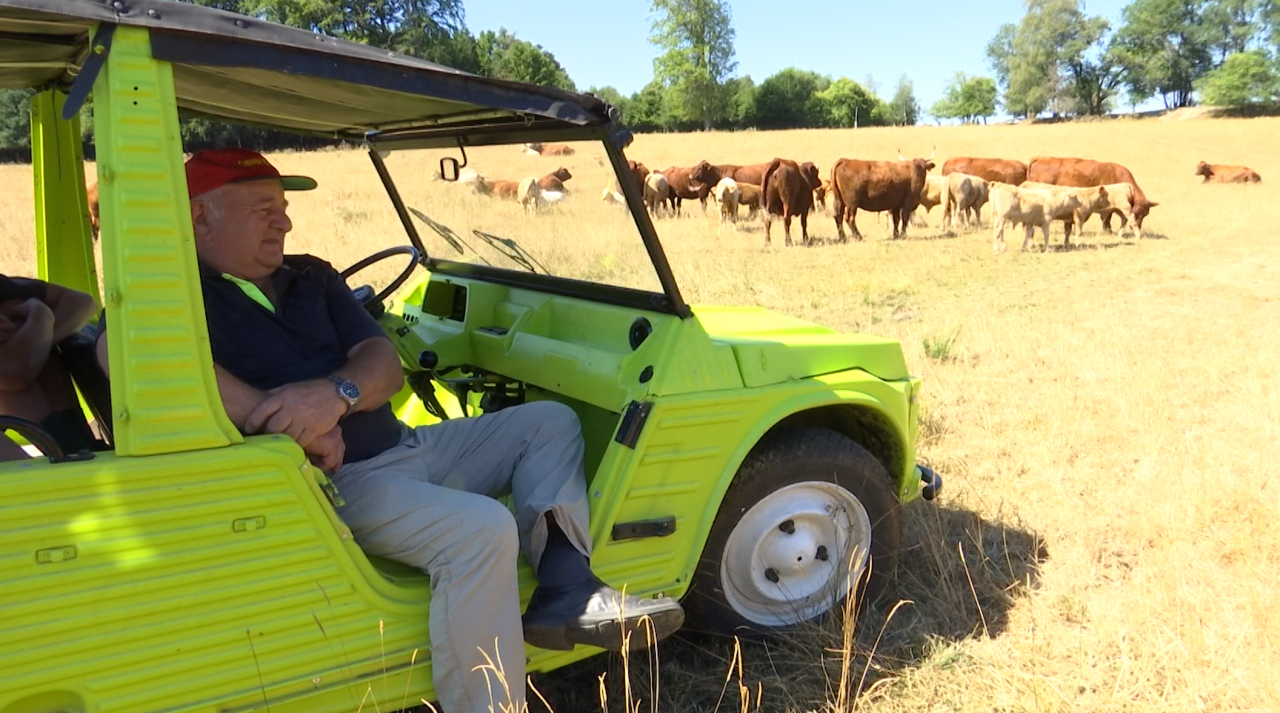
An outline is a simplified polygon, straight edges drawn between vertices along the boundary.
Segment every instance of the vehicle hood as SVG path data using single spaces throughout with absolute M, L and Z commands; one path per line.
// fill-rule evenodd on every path
M 702 307 L 694 307 L 694 317 L 714 341 L 731 346 L 745 386 L 756 387 L 853 369 L 861 369 L 883 380 L 907 379 L 908 373 L 900 344 L 895 340 L 858 333 L 842 333 L 811 322 L 779 314 L 757 307 Z

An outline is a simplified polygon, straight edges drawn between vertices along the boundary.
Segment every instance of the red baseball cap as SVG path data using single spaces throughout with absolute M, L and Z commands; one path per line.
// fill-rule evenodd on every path
M 275 179 L 280 181 L 284 190 L 311 190 L 317 188 L 317 182 L 312 178 L 301 176 L 283 176 L 258 152 L 241 148 L 222 148 L 198 151 L 184 163 L 190 198 L 194 198 L 229 183 L 256 180 Z

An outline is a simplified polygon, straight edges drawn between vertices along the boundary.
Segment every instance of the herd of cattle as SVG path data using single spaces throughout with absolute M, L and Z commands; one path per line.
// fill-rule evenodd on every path
M 628 161 L 628 171 L 652 216 L 681 214 L 684 201 L 698 200 L 704 210 L 709 199 L 720 205 L 720 229 L 737 222 L 741 206 L 748 208 L 748 220 L 762 213 L 766 245 L 771 242 L 771 222 L 781 218 L 787 246 L 792 244 L 791 221 L 799 218 L 802 245 L 813 244 L 808 232 L 808 214 L 831 205 L 839 242 L 847 242 L 846 224 L 854 240 L 864 239 L 855 221 L 859 210 L 885 214 L 892 223 L 893 239 L 904 238 L 916 210 L 942 206 L 942 227 L 981 225 L 981 210 L 991 204 L 995 252 L 1003 252 L 1006 226 L 1024 227 L 1023 251 L 1029 248 L 1036 227 L 1040 227 L 1047 250 L 1051 223 L 1063 223 L 1065 247 L 1069 247 L 1072 230 L 1097 214 L 1107 234 L 1112 232 L 1112 218 L 1119 215 L 1121 235 L 1130 230 L 1140 239 L 1143 222 L 1157 203 L 1149 200 L 1128 168 L 1116 163 L 1076 158 L 1035 157 L 1028 163 L 1005 159 L 954 157 L 945 162 L 936 176 L 934 157 L 909 159 L 900 154 L 897 161 L 838 160 L 825 180 L 816 164 L 780 158 L 752 165 L 714 164 L 704 160 L 693 166 L 651 170 L 640 161 Z M 518 182 L 487 179 L 471 170 L 459 179 L 478 193 L 517 200 L 530 211 L 563 199 L 571 172 L 562 168 L 541 178 L 530 177 Z M 1257 183 L 1262 179 L 1248 167 L 1212 165 L 1201 161 L 1194 172 L 1206 182 Z M 569 145 L 527 144 L 520 149 L 529 155 L 568 156 L 575 152 Z M 602 200 L 619 204 L 626 203 L 616 177 L 602 191 Z

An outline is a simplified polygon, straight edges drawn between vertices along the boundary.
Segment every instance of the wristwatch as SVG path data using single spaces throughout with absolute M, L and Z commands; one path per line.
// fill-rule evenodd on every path
M 327 378 L 336 385 L 337 393 L 347 404 L 347 413 L 350 413 L 358 404 L 361 398 L 361 392 L 357 384 L 347 379 L 334 375 L 332 375 Z

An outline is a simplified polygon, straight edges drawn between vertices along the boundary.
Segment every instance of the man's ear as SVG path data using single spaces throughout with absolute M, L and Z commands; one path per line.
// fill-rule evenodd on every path
M 198 241 L 207 235 L 209 227 L 209 221 L 211 217 L 208 207 L 203 201 L 197 200 L 190 201 L 192 223 L 194 236 Z

